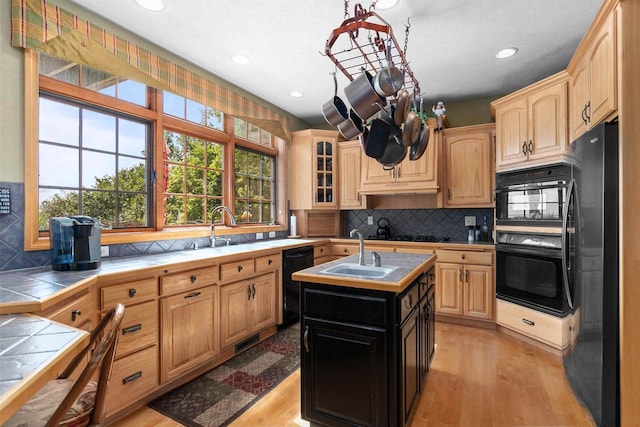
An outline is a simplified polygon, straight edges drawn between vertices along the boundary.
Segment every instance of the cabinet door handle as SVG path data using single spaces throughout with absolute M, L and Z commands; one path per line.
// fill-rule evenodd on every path
M 589 123 L 591 120 L 590 104 L 590 100 L 589 100 L 585 108 L 586 112 L 586 117 Z
M 123 384 L 127 384 L 128 383 L 136 380 L 142 377 L 142 371 L 139 371 L 127 377 L 125 377 L 122 381 Z
M 524 319 L 523 317 L 522 322 L 528 325 L 533 326 L 535 325 L 535 322 L 525 318 Z
M 305 327 L 305 331 L 303 337 L 304 344 L 306 352 L 308 353 L 310 352 L 309 345 L 308 341 L 309 327 L 307 324 Z
M 462 269 L 459 269 L 459 281 L 462 282 Z
M 468 270 L 465 269 L 465 282 L 468 283 Z
M 142 329 L 142 324 L 136 324 L 136 325 L 122 329 L 122 334 L 124 335 L 128 333 L 131 333 L 139 331 Z
M 247 286 L 248 290 L 248 300 L 252 299 L 251 298 L 251 286 L 250 284 Z
M 193 298 L 198 296 L 202 293 L 198 291 L 199 292 L 196 292 L 189 294 L 183 297 L 186 299 L 191 298 Z
M 133 289 L 129 289 L 128 292 L 129 297 L 132 298 L 135 296 L 136 292 L 137 292 L 135 288 L 131 288 Z
M 238 265 L 237 269 L 239 273 L 240 272 L 241 272 L 243 268 L 242 265 Z
M 586 116 L 586 103 L 581 113 L 581 117 L 584 124 L 587 125 L 588 123 Z
M 532 140 L 530 140 L 529 143 L 528 147 L 530 155 L 531 154 L 533 154 L 533 149 Z
M 71 313 L 71 319 L 74 323 L 79 315 L 80 316 L 82 315 L 81 310 L 77 309 L 74 309 Z
M 252 298 L 255 298 L 255 294 L 256 292 L 255 288 L 255 284 L 252 283 L 251 285 L 252 293 Z
M 189 277 L 191 278 L 190 279 L 191 283 L 195 283 L 197 279 L 197 276 L 193 275 Z
M 448 195 L 447 193 L 448 200 L 451 200 L 451 190 L 449 189 L 447 189 L 447 191 Z
M 522 147 L 522 151 L 524 156 L 526 157 L 527 155 L 527 145 L 526 141 L 524 141 Z

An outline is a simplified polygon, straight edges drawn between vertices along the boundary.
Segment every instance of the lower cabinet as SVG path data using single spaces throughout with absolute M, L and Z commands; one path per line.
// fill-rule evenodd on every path
M 207 286 L 207 287 L 190 290 L 176 295 L 161 298 L 162 358 L 161 380 L 163 383 L 179 376 L 189 370 L 213 359 L 219 353 L 218 336 L 218 320 L 216 316 L 218 312 L 218 285 Z
M 401 294 L 303 282 L 301 284 L 301 388 L 302 392 L 301 413 L 304 420 L 328 426 L 352 426 L 401 427 L 408 425 L 425 384 L 424 380 L 433 351 L 433 329 L 429 329 L 430 310 L 422 311 L 420 301 L 433 301 L 433 286 L 431 298 L 426 291 L 422 300 L 418 288 L 428 278 L 425 274 Z
M 106 407 L 107 414 L 110 415 L 130 405 L 137 400 L 143 398 L 160 385 L 158 379 L 158 346 L 154 345 L 125 357 L 116 360 L 113 365 Z
M 253 278 L 231 283 L 220 287 L 221 311 L 221 344 L 222 348 L 238 343 L 252 334 L 276 323 L 276 272 L 271 272 Z

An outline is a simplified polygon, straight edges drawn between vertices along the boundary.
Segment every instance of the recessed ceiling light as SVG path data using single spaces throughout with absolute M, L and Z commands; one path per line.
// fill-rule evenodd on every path
M 302 92 L 298 91 L 293 91 L 288 94 L 292 97 L 297 98 L 303 97 L 305 95 Z
M 147 10 L 152 11 L 160 11 L 164 9 L 165 9 L 166 5 L 164 1 L 165 0 L 135 0 L 138 5 Z
M 378 0 L 376 3 L 375 8 L 383 10 L 392 8 L 393 7 L 397 4 L 399 0 Z
M 250 63 L 251 62 L 250 58 L 244 55 L 235 55 L 231 57 L 231 60 L 235 63 L 239 65 L 245 65 Z
M 518 51 L 518 49 L 514 47 L 509 47 L 511 48 L 505 48 L 498 51 L 495 55 L 496 58 L 501 59 L 507 58 L 515 55 Z

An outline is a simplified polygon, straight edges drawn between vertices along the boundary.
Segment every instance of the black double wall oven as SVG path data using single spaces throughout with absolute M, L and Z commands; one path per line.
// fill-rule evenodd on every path
M 559 317 L 564 317 L 570 313 L 572 289 L 572 255 L 569 250 L 569 240 L 573 238 L 574 219 L 572 206 L 571 165 L 559 164 L 546 167 L 496 174 L 496 294 L 498 298 L 525 306 Z

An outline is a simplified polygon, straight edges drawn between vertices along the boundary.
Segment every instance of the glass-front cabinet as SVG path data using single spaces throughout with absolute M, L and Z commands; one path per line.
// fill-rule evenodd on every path
M 309 129 L 307 130 L 293 132 L 289 153 L 290 177 L 289 181 L 290 199 L 290 209 L 295 210 L 324 209 L 337 209 L 337 187 L 338 183 L 337 152 L 337 131 Z

